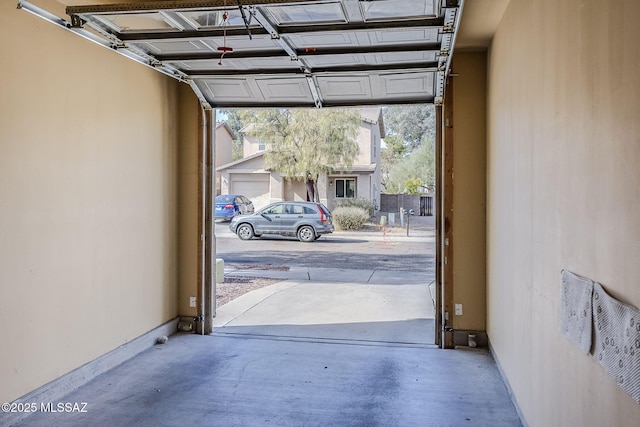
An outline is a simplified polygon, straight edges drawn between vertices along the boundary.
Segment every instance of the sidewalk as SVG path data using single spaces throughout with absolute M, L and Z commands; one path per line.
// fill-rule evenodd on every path
M 401 223 L 397 218 L 393 225 L 388 223 L 384 227 L 380 225 L 380 214 L 378 214 L 373 222 L 366 223 L 361 229 L 352 231 L 339 230 L 335 230 L 333 235 L 338 236 L 363 236 L 388 238 L 392 239 L 421 238 L 435 238 L 435 216 L 413 216 L 409 217 L 407 231 L 407 222 Z
M 388 284 L 427 284 L 432 280 L 427 272 L 409 272 L 394 270 L 376 270 L 346 269 L 315 267 L 292 266 L 287 270 L 255 269 L 241 269 L 225 268 L 224 273 L 225 277 L 259 277 L 286 280 L 308 281 L 331 282 L 377 283 Z

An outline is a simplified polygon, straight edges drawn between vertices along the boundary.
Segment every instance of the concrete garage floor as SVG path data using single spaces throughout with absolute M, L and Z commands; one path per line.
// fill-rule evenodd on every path
M 87 402 L 86 413 L 37 413 L 20 422 L 21 426 L 63 425 L 70 426 L 456 426 L 521 426 L 520 421 L 489 351 L 479 349 L 440 350 L 433 346 L 433 323 L 428 286 L 415 283 L 393 284 L 286 281 L 245 295 L 219 309 L 213 335 L 174 334 L 165 345 L 156 345 L 76 390 L 64 398 L 64 402 Z

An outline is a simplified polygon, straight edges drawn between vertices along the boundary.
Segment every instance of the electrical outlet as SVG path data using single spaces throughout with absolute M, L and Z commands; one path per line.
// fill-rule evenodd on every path
M 462 304 L 455 304 L 455 315 L 460 316 L 464 315 L 463 314 L 463 311 Z
M 196 307 L 196 297 L 190 297 L 190 307 Z

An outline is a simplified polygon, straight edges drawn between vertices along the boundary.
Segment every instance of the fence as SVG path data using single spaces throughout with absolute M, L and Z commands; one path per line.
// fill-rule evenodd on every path
M 400 212 L 401 207 L 405 210 L 413 210 L 416 215 L 425 216 L 430 216 L 434 215 L 435 209 L 435 199 L 433 194 L 381 194 L 380 207 L 380 212 L 387 212 L 391 213 L 396 212 Z

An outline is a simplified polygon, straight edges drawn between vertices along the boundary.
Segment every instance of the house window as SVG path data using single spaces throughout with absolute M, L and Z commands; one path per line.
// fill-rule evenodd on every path
M 266 144 L 264 140 L 263 139 L 259 139 L 258 142 L 258 151 L 265 151 L 266 149 Z
M 341 178 L 339 179 L 335 179 L 335 189 L 336 193 L 335 194 L 336 198 L 356 198 L 356 178 L 347 178 L 343 179 Z

